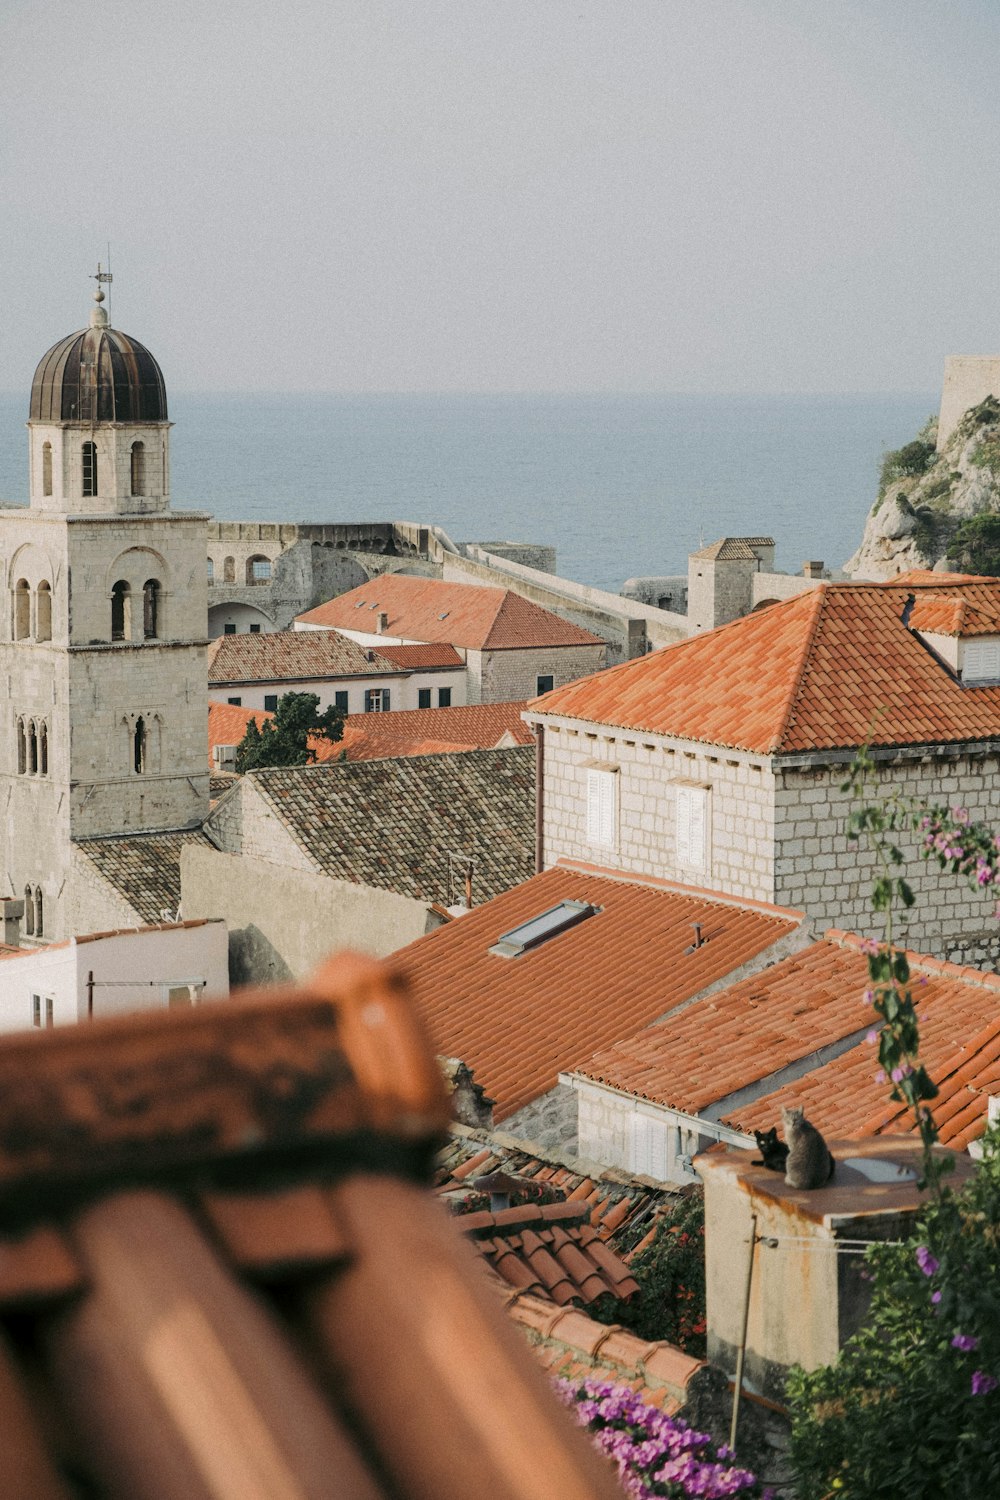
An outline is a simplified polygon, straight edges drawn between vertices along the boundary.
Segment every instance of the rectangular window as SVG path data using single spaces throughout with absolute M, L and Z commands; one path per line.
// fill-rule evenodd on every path
M 224 623 L 224 634 L 229 635 L 236 633 L 236 623 Z
M 438 707 L 447 707 L 451 706 L 451 701 L 452 689 L 449 687 L 438 689 Z
M 235 706 L 242 706 L 242 700 L 240 696 L 235 696 L 233 697 L 228 697 L 227 700 L 228 704 Z
M 264 697 L 264 710 L 270 712 L 276 712 L 278 703 L 278 694 L 266 694 Z
M 53 1015 L 54 1001 L 52 995 L 45 997 L 45 1026 L 50 1029 L 53 1025 Z
M 35 1027 L 41 1027 L 41 996 L 33 993 L 32 998 L 32 1025 Z
M 348 703 L 349 701 L 349 696 L 347 691 L 338 690 L 334 694 L 334 707 L 341 713 L 346 715 L 349 711 Z
M 617 795 L 618 773 L 616 768 L 589 768 L 587 773 L 586 838 L 588 843 L 605 848 L 614 848 L 617 843 Z
M 249 633 L 253 634 L 257 634 L 261 633 L 261 627 L 259 623 L 251 623 L 249 626 Z
M 550 674 L 537 675 L 536 682 L 536 695 L 541 696 L 553 690 L 554 684 L 554 676 Z
M 709 788 L 697 785 L 679 784 L 676 789 L 676 835 L 675 852 L 678 866 L 704 872 L 708 866 L 708 812 Z
M 429 688 L 422 688 L 418 690 L 418 709 L 429 709 L 432 705 L 432 690 Z
M 390 708 L 390 689 L 370 689 L 365 692 L 364 708 L 366 713 L 371 712 L 387 712 Z

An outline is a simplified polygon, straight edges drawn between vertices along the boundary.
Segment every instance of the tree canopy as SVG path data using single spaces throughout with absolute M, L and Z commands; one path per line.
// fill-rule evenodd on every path
M 236 752 L 236 769 L 240 773 L 257 768 L 304 765 L 316 761 L 316 755 L 309 743 L 310 738 L 323 738 L 335 744 L 343 736 L 343 715 L 332 706 L 320 713 L 318 694 L 292 692 L 281 697 L 272 718 L 264 719 L 260 725 L 252 718 Z

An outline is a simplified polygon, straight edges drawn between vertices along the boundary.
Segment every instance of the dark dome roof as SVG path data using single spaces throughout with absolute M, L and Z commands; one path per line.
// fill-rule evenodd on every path
M 29 420 L 44 422 L 167 422 L 166 389 L 161 371 L 153 355 L 133 338 L 100 323 L 62 339 L 45 354 L 36 370 L 32 384 Z

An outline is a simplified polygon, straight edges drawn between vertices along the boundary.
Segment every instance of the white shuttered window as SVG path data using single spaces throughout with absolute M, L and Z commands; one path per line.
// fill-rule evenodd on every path
M 617 771 L 605 769 L 587 769 L 587 782 L 586 838 L 588 843 L 612 849 L 617 844 Z
M 706 870 L 708 863 L 708 789 L 700 786 L 681 784 L 676 787 L 676 858 L 679 866 L 700 871 Z
M 963 681 L 1000 681 L 1000 640 L 994 638 L 972 641 L 966 644 L 964 650 Z
M 673 1129 L 667 1122 L 636 1112 L 629 1117 L 629 1171 L 661 1180 L 669 1180 L 671 1134 Z

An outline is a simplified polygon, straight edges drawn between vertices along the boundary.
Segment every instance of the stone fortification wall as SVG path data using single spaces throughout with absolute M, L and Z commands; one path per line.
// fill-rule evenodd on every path
M 545 572 L 554 575 L 556 571 L 556 548 L 544 544 L 504 541 L 482 541 L 462 544 L 463 548 L 475 547 L 505 561 L 513 562 L 533 570 Z
M 977 405 L 990 395 L 1000 398 L 1000 356 L 948 356 L 945 361 L 937 437 L 937 450 L 941 452 L 966 411 Z
M 773 900 L 805 910 L 820 928 L 830 925 L 863 932 L 872 932 L 871 891 L 876 874 L 875 857 L 846 837 L 846 823 L 853 804 L 849 793 L 841 792 L 845 765 L 779 768 L 774 795 L 775 837 Z M 918 899 L 909 916 L 905 941 L 910 947 L 956 962 L 995 964 L 1000 957 L 1000 930 L 993 916 L 995 901 L 920 858 L 916 835 L 900 835 L 899 843 L 908 853 L 906 876 Z M 901 757 L 882 771 L 883 784 L 920 803 L 966 806 L 972 817 L 1000 830 L 1000 757 L 995 746 L 988 755 L 959 755 L 943 746 L 923 759 L 908 760 Z
M 752 899 L 773 901 L 773 856 L 774 778 L 765 758 L 724 751 L 658 736 L 569 721 L 544 724 L 544 866 L 549 866 L 562 857 L 596 862 L 605 867 L 676 880 Z M 699 868 L 679 864 L 677 857 L 677 785 L 689 782 L 710 788 L 705 863 Z M 595 845 L 587 841 L 587 769 L 602 764 L 618 767 L 618 836 L 614 847 Z
M 230 936 L 230 978 L 234 984 L 265 983 L 302 978 L 338 949 L 349 947 L 382 958 L 427 932 L 429 923 L 427 904 L 394 893 L 335 880 L 312 871 L 283 869 L 265 861 L 190 845 L 181 852 L 182 905 L 185 917 L 225 917 Z
M 469 556 L 445 554 L 443 560 L 444 580 L 511 588 L 524 597 L 601 637 L 608 645 L 607 664 L 612 665 L 644 654 L 649 650 L 687 637 L 687 621 L 684 615 L 671 613 L 565 579 L 554 577 L 492 555 L 480 548 L 469 547 Z

